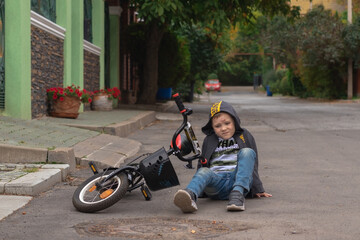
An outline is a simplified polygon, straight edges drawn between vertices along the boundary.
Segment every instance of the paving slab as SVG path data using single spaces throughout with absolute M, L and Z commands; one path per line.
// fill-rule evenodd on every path
M 102 134 L 95 137 L 84 141 L 75 145 L 74 148 L 75 156 L 79 165 L 87 165 L 89 161 L 95 162 L 98 166 L 102 168 L 111 167 L 118 167 L 123 163 L 125 159 L 130 157 L 136 154 L 139 150 L 141 146 L 140 142 L 134 140 L 122 138 L 106 134 Z
M 68 175 L 71 170 L 71 168 L 69 164 L 46 164 L 40 167 L 43 169 L 59 169 L 61 172 L 61 177 L 62 181 L 65 181 Z
M 0 195 L 0 221 L 17 210 L 21 208 L 31 201 L 33 197 L 29 196 L 23 196 L 5 195 Z

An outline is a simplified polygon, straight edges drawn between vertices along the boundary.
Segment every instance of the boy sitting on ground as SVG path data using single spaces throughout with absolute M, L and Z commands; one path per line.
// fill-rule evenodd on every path
M 255 141 L 252 135 L 244 128 L 240 128 L 240 120 L 233 107 L 227 102 L 222 101 L 214 104 L 211 108 L 209 120 L 206 125 L 202 128 L 202 132 L 206 135 L 202 148 L 202 159 L 198 164 L 198 170 L 186 188 L 177 192 L 174 197 L 174 204 L 178 207 L 185 213 L 195 212 L 198 208 L 196 202 L 199 196 L 205 195 L 213 199 L 228 200 L 227 211 L 245 211 L 245 196 L 256 197 L 271 197 L 272 195 L 265 192 L 258 173 L 258 155 Z

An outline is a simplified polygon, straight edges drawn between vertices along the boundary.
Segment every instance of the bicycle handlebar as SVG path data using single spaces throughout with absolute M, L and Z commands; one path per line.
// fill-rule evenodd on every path
M 183 113 L 185 110 L 186 112 L 186 110 L 180 97 L 179 93 L 177 93 L 173 95 L 173 97 L 177 105 L 180 112 L 181 113 Z

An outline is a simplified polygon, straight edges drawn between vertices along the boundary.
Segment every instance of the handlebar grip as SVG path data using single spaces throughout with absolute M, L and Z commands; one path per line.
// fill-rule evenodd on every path
M 177 93 L 173 95 L 173 97 L 177 105 L 180 112 L 182 113 L 186 111 L 186 110 L 181 99 L 179 95 L 179 93 Z

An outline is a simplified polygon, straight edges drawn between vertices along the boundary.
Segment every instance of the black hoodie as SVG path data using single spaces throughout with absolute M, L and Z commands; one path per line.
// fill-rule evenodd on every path
M 240 119 L 237 114 L 233 107 L 228 103 L 224 101 L 216 103 L 211 107 L 210 113 L 209 120 L 206 125 L 202 128 L 202 132 L 206 135 L 202 147 L 202 155 L 205 159 L 210 160 L 212 154 L 216 148 L 219 142 L 218 136 L 215 133 L 212 127 L 212 118 L 216 113 L 221 112 L 225 112 L 229 114 L 233 117 L 235 124 L 235 131 L 234 138 L 238 144 L 240 149 L 245 148 L 250 148 L 254 150 L 256 154 L 256 157 L 253 174 L 253 183 L 248 196 L 253 197 L 255 193 L 260 193 L 264 192 L 264 189 L 258 173 L 258 154 L 256 144 L 254 139 L 250 132 L 244 128 L 240 127 Z M 202 165 L 199 160 L 198 164 L 198 168 L 203 166 Z M 207 161 L 207 165 L 205 167 L 210 167 L 210 161 Z

